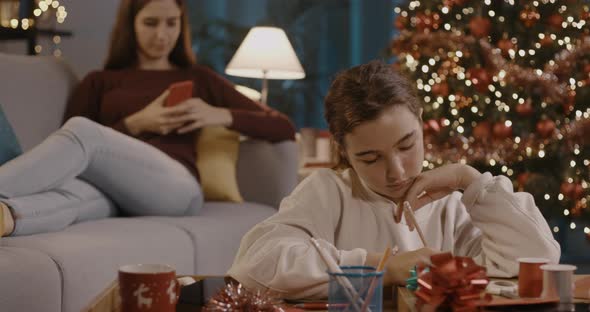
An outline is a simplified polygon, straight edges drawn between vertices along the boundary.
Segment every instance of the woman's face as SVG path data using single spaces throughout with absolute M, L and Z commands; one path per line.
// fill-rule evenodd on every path
M 145 59 L 145 60 L 154 61 L 167 58 L 175 46 L 180 34 L 181 28 L 181 11 L 175 0 L 152 0 L 139 11 L 134 20 L 135 32 L 136 39 L 138 46 L 138 53 L 141 55 L 140 60 Z
M 358 175 L 372 190 L 394 201 L 402 198 L 414 179 L 421 171 L 424 158 L 422 127 L 417 117 L 405 106 L 397 105 L 382 112 L 376 120 L 362 123 L 353 129 L 353 131 L 345 136 L 345 154 L 351 165 Z

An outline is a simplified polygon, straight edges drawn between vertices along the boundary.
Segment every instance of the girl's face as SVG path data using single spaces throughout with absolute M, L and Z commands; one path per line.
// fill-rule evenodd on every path
M 396 201 L 402 198 L 413 181 L 421 171 L 424 158 L 422 127 L 417 117 L 405 106 L 397 105 L 382 112 L 376 120 L 362 123 L 354 128 L 352 132 L 346 135 L 344 139 L 345 147 L 345 154 L 349 162 L 358 175 L 373 191 L 392 200 Z
M 155 61 L 167 58 L 175 46 L 179 37 L 181 29 L 181 11 L 175 0 L 152 0 L 139 11 L 134 20 L 135 32 L 136 39 L 141 60 Z

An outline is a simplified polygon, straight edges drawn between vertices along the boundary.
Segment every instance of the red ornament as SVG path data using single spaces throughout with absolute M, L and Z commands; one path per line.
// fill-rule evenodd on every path
M 574 200 L 578 200 L 582 198 L 584 194 L 584 189 L 581 183 L 576 183 L 573 190 L 572 197 Z
M 408 18 L 403 16 L 399 15 L 395 20 L 394 24 L 397 29 L 401 30 L 405 29 L 408 23 Z
M 443 2 L 444 6 L 451 8 L 454 6 L 462 6 L 465 4 L 466 0 L 444 0 Z
M 556 13 L 554 14 L 553 14 L 547 18 L 547 24 L 552 27 L 558 29 L 562 29 L 562 24 L 564 20 L 563 16 L 560 14 Z
M 531 8 L 527 6 L 524 10 L 521 11 L 519 16 L 521 21 L 523 22 L 525 26 L 529 28 L 533 26 L 540 18 L 540 14 L 533 8 Z
M 532 104 L 532 101 L 529 97 L 525 102 L 521 104 L 517 104 L 515 109 L 518 114 L 526 117 L 532 115 L 534 111 Z
M 487 72 L 484 68 L 478 67 L 476 68 L 472 68 L 468 70 L 468 76 L 473 84 L 475 89 L 479 92 L 483 93 L 487 93 L 488 91 L 488 87 L 491 81 L 491 79 Z
M 520 188 L 524 187 L 524 186 L 528 180 L 531 174 L 530 172 L 523 172 L 517 176 L 517 181 Z
M 544 119 L 544 120 L 539 121 L 536 126 L 536 131 L 540 134 L 542 138 L 547 138 L 551 136 L 554 132 L 556 128 L 555 122 L 552 120 L 548 119 Z
M 505 122 L 498 122 L 494 124 L 493 129 L 493 134 L 495 138 L 500 139 L 505 139 L 512 136 L 512 127 L 505 124 Z
M 554 42 L 554 40 L 549 36 L 551 35 L 545 34 L 543 38 L 540 40 L 540 44 L 543 46 L 549 46 L 553 44 Z
M 432 93 L 438 96 L 447 97 L 449 94 L 449 87 L 447 83 L 446 82 L 443 82 L 435 84 L 432 87 Z
M 560 193 L 569 198 L 571 198 L 575 187 L 573 183 L 563 182 L 560 187 Z
M 586 73 L 590 73 L 590 64 L 586 64 L 584 67 L 584 72 Z
M 491 23 L 489 19 L 481 16 L 476 16 L 469 21 L 469 27 L 471 34 L 477 38 L 481 38 L 486 37 L 489 35 L 491 27 Z
M 560 187 L 560 193 L 569 198 L 574 200 L 578 200 L 582 198 L 584 194 L 584 189 L 581 183 L 575 183 L 563 182 Z
M 590 12 L 588 11 L 583 11 L 580 15 L 580 19 L 587 21 L 587 22 L 590 21 Z
M 509 55 L 509 50 L 514 49 L 515 47 L 514 43 L 509 39 L 505 38 L 498 41 L 497 45 L 498 47 L 502 52 L 502 53 L 505 57 Z
M 479 123 L 473 128 L 473 134 L 474 138 L 483 141 L 489 139 L 491 135 L 491 129 L 492 127 L 489 121 L 483 121 Z

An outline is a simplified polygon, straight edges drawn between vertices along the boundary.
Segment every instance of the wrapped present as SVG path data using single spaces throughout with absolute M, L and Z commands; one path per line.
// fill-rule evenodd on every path
M 410 276 L 406 281 L 406 288 L 412 291 L 416 291 L 418 288 L 418 273 L 419 269 L 422 273 L 428 272 L 429 268 L 425 267 L 421 267 L 415 266 L 414 267 L 410 269 Z
M 485 293 L 485 289 L 489 281 L 485 268 L 476 264 L 471 257 L 455 257 L 450 253 L 443 253 L 431 256 L 429 265 L 426 267 L 417 266 L 416 271 L 418 288 L 415 294 L 417 298 L 417 307 L 418 311 L 436 311 L 442 309 L 446 309 L 458 312 L 467 311 L 476 311 L 478 307 L 488 302 L 492 299 L 490 295 Z

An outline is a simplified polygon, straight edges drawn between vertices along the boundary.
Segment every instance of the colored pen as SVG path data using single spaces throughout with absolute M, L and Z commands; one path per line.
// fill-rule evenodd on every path
M 344 308 L 348 306 L 348 304 L 344 303 L 328 304 L 330 303 L 320 302 L 306 302 L 308 303 L 303 303 L 295 304 L 295 306 L 294 307 L 306 310 L 327 310 L 330 308 Z

